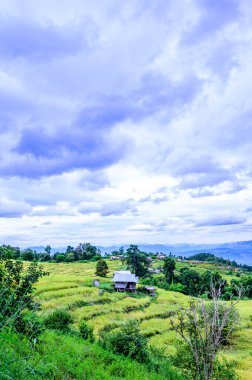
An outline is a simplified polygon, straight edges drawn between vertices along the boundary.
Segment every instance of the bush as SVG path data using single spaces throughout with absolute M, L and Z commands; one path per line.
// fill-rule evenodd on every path
M 91 342 L 94 342 L 93 327 L 88 325 L 88 324 L 83 321 L 82 321 L 79 326 L 80 334 L 83 339 L 88 340 Z
M 194 361 L 192 353 L 186 344 L 180 342 L 177 348 L 177 354 L 171 357 L 173 365 L 181 369 L 186 379 L 189 380 L 197 378 L 197 370 Z M 236 380 L 238 379 L 237 375 L 235 371 L 236 363 L 235 361 L 230 361 L 228 362 L 224 359 L 221 360 L 215 359 L 214 372 L 211 380 Z
M 233 308 L 232 312 L 230 313 L 229 317 L 224 326 L 221 336 L 221 344 L 224 345 L 228 345 L 229 343 L 230 336 L 230 332 L 234 331 L 238 326 L 240 322 L 240 317 L 238 312 L 237 309 Z M 220 320 L 223 324 L 223 317 L 226 311 L 228 306 L 224 303 L 220 303 L 219 306 L 219 312 Z M 211 319 L 213 319 L 214 312 L 214 308 L 212 303 L 209 303 L 207 306 L 208 313 Z
M 6 379 L 33 380 L 57 379 L 113 380 L 117 379 L 132 380 L 182 380 L 178 373 L 173 370 L 167 371 L 162 375 L 152 370 L 147 365 L 138 363 L 122 356 L 112 354 L 112 353 L 99 347 L 96 343 L 92 344 L 88 341 L 84 341 L 79 337 L 68 335 L 63 335 L 55 330 L 46 330 L 35 350 L 30 344 L 26 337 L 22 337 L 6 329 L 5 331 L 0 330 L 0 380 Z
M 41 333 L 45 330 L 44 326 L 40 320 L 34 313 L 27 311 L 28 312 L 24 313 L 16 319 L 15 324 L 15 328 L 16 332 L 26 335 L 30 341 L 32 341 L 38 338 Z
M 129 357 L 136 360 L 140 362 L 146 362 L 148 356 L 147 351 L 147 341 L 140 332 L 139 323 L 135 320 L 131 319 L 123 325 L 121 329 L 117 332 L 110 332 L 106 333 L 104 331 L 100 333 L 100 341 L 103 346 L 111 350 L 115 353 L 125 355 L 123 356 Z
M 177 348 L 177 353 L 172 358 L 172 362 L 176 367 L 181 369 L 182 373 L 186 376 L 184 377 L 189 380 L 197 378 L 197 370 L 194 361 L 193 356 L 191 351 L 185 343 L 180 342 Z M 227 362 L 227 360 L 223 359 L 220 361 L 219 359 L 215 359 L 214 363 L 214 372 L 211 380 L 236 380 L 238 379 L 237 375 L 235 371 L 236 361 L 231 361 Z
M 179 283 L 174 283 L 170 284 L 169 289 L 171 291 L 179 292 L 183 293 L 184 289 L 185 291 L 185 286 L 178 282 Z
M 38 303 L 34 302 L 33 293 L 34 289 L 33 286 L 39 279 L 47 273 L 43 271 L 43 268 L 36 263 L 30 263 L 26 269 L 21 261 L 9 260 L 0 260 L 0 329 L 11 328 L 20 334 L 27 335 L 27 336 L 31 342 L 43 332 L 43 326 L 39 320 L 32 312 L 32 310 L 37 310 L 39 305 Z
M 50 329 L 54 329 L 58 330 L 67 331 L 69 328 L 69 324 L 73 323 L 73 319 L 71 315 L 68 311 L 64 310 L 55 310 L 46 318 L 44 322 L 46 327 Z
M 96 271 L 96 276 L 106 277 L 106 276 L 108 272 L 108 266 L 106 261 L 101 259 L 98 262 L 97 260 Z

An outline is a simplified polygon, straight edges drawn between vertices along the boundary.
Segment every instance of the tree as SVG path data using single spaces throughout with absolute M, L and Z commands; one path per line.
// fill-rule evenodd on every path
M 64 262 L 66 258 L 65 254 L 63 253 L 56 252 L 53 257 L 56 262 Z
M 74 252 L 74 248 L 71 246 L 67 246 L 67 248 L 65 254 L 65 261 L 68 262 L 72 262 L 76 260 L 76 257 Z
M 137 245 L 130 245 L 126 252 L 126 256 L 124 260 L 123 260 L 127 265 L 128 269 L 129 269 L 138 276 L 140 277 L 145 276 L 148 272 L 148 268 L 150 264 L 146 256 L 142 251 L 141 253 Z
M 118 251 L 120 256 L 123 256 L 124 254 L 124 248 L 125 247 L 121 246 Z
M 101 257 L 101 251 L 97 247 L 92 245 L 89 243 L 80 243 L 74 250 L 75 261 L 76 260 L 90 260 L 94 258 L 95 256 L 97 257 Z
M 164 261 L 164 267 L 163 265 L 164 275 L 165 277 L 167 282 L 170 284 L 173 282 L 174 278 L 174 271 L 176 267 L 176 264 L 174 259 L 170 257 L 166 257 Z
M 106 276 L 108 272 L 108 266 L 106 261 L 101 259 L 101 260 L 98 261 L 96 265 L 96 276 L 106 277 Z
M 26 261 L 33 261 L 35 259 L 35 255 L 33 250 L 30 248 L 23 250 L 21 254 L 22 259 Z
M 187 268 L 183 268 L 180 275 L 177 279 L 177 282 L 180 282 L 185 287 L 184 289 L 184 293 L 192 296 L 196 296 L 199 294 L 200 286 L 200 282 L 201 278 L 199 273 L 193 270 Z
M 222 344 L 224 345 L 237 324 L 238 316 L 235 306 L 238 301 L 227 304 L 220 302 L 221 292 L 221 286 L 215 287 L 212 282 L 211 287 L 211 296 L 212 300 L 209 307 L 209 302 L 197 301 L 193 299 L 190 301 L 190 305 L 188 309 L 180 309 L 176 314 L 176 318 L 170 317 L 171 326 L 182 338 L 190 350 L 193 360 L 193 366 L 195 370 L 194 378 L 200 380 L 212 380 L 217 363 L 217 354 Z M 239 298 L 241 298 L 242 292 L 240 289 L 239 294 Z
M 4 245 L 0 246 L 0 259 L 18 259 L 16 258 L 20 257 L 20 249 L 17 247 L 12 247 L 9 245 Z
M 215 287 L 219 287 L 221 288 L 221 292 L 223 295 L 224 288 L 225 288 L 227 284 L 226 280 L 224 280 L 218 272 L 205 271 L 201 276 L 200 278 L 199 293 L 199 294 L 203 294 L 204 293 L 209 295 L 209 299 L 211 296 L 211 287 L 212 285 Z
M 49 256 L 51 252 L 51 246 L 49 245 L 48 244 L 45 248 L 45 251 Z
M 34 285 L 39 279 L 39 278 L 48 273 L 43 271 L 43 268 L 36 263 L 32 262 L 26 270 L 24 271 L 23 262 L 10 260 L 0 260 L 0 327 L 9 326 L 15 327 L 16 330 L 20 332 L 20 326 L 25 326 L 26 324 L 24 318 L 24 311 L 28 309 L 33 310 L 36 306 L 33 300 L 32 294 L 33 294 Z

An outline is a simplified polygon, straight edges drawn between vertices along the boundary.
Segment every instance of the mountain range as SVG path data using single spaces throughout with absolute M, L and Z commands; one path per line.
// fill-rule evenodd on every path
M 252 265 L 252 240 L 250 241 L 244 241 L 227 243 L 219 244 L 172 244 L 138 244 L 139 249 L 146 252 L 161 252 L 165 254 L 171 253 L 177 256 L 183 256 L 187 257 L 195 254 L 204 252 L 208 253 L 212 253 L 217 256 L 222 257 L 226 259 L 234 260 L 238 263 Z M 122 245 L 126 249 L 130 246 L 127 244 L 117 244 L 119 245 L 107 246 L 98 246 L 102 254 L 105 254 L 105 252 L 110 253 L 115 250 L 118 250 Z M 52 248 L 50 253 L 60 252 L 64 252 L 67 247 L 61 247 L 57 248 Z M 35 246 L 33 247 L 29 247 L 38 252 L 44 252 L 44 246 Z

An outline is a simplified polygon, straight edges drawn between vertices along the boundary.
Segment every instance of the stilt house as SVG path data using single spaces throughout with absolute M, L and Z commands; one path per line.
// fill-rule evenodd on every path
M 135 292 L 136 290 L 136 285 L 138 281 L 138 277 L 137 277 L 129 271 L 116 271 L 114 274 L 113 280 L 114 284 L 114 287 L 116 291 L 128 291 Z

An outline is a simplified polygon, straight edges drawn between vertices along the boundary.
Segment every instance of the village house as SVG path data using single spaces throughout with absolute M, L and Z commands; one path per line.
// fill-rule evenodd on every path
M 135 292 L 136 290 L 136 285 L 138 282 L 138 277 L 137 277 L 129 271 L 116 271 L 114 274 L 113 280 L 114 284 L 114 287 L 116 291 L 128 291 Z
M 111 256 L 110 259 L 111 261 L 116 260 L 121 260 L 124 258 L 121 256 Z
M 155 288 L 156 287 L 150 286 L 146 286 L 145 288 L 149 295 L 151 296 L 155 296 L 156 295 Z
M 159 274 L 163 271 L 161 269 L 149 268 L 148 270 L 150 274 Z
M 157 259 L 162 260 L 164 260 L 166 257 L 166 255 L 160 254 L 158 254 L 157 257 Z

